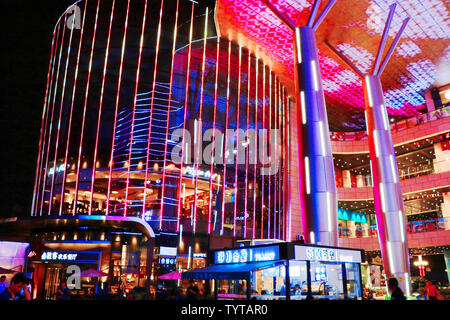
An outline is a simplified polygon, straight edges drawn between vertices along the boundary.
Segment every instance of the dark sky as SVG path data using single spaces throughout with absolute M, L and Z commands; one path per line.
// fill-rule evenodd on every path
M 1 72 L 0 73 L 2 84 L 0 108 L 1 107 L 0 125 L 1 131 L 1 193 L 0 217 L 21 216 L 29 216 L 34 182 L 44 96 L 50 53 L 53 28 L 59 17 L 74 0 L 46 0 L 42 1 L 16 0 L 1 0 L 0 9 L 2 28 Z

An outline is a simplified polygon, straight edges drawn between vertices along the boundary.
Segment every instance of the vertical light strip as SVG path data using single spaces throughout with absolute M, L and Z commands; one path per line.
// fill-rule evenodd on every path
M 239 46 L 239 52 L 238 75 L 238 89 L 237 98 L 236 121 L 236 148 L 237 154 L 236 152 L 235 167 L 235 197 L 234 206 L 233 233 L 233 237 L 236 237 L 236 228 L 237 222 L 236 224 L 237 212 L 237 206 L 239 190 L 238 172 L 239 166 L 239 150 L 241 147 L 239 138 L 240 138 L 239 130 L 240 125 L 239 121 L 240 115 L 240 105 L 241 83 L 241 77 L 242 55 L 242 48 L 243 47 Z M 245 218 L 245 211 L 244 213 L 244 220 Z
M 57 167 L 57 161 L 61 128 L 62 117 L 64 101 L 65 96 L 68 67 L 70 59 L 71 48 L 72 46 L 73 32 L 74 28 L 72 28 L 70 33 L 69 42 L 67 49 L 66 63 L 65 68 L 62 87 L 62 91 L 59 112 L 59 118 L 57 128 L 57 133 L 55 145 L 55 152 L 53 162 L 53 173 L 50 192 L 49 215 L 51 214 L 53 202 L 54 184 L 55 186 L 58 173 L 56 169 Z M 65 171 L 68 168 L 64 168 Z
M 61 66 L 62 53 L 64 45 L 65 31 L 65 26 L 67 19 L 67 11 L 65 15 L 64 25 L 61 42 L 61 47 L 59 51 L 58 60 L 58 64 L 56 77 L 55 86 L 53 92 L 52 110 L 50 119 L 50 123 L 48 139 L 47 148 L 47 152 L 45 164 L 44 178 L 42 188 L 40 215 L 41 217 L 43 213 L 43 209 L 45 198 L 45 192 L 49 170 L 49 158 L 51 147 L 52 134 L 53 130 L 53 121 L 56 101 L 56 97 L 58 90 L 60 68 Z M 52 199 L 50 197 L 49 202 L 52 202 Z M 49 100 L 52 100 L 51 96 Z M 52 174 L 56 174 L 55 172 Z M 50 214 L 50 212 L 47 213 Z M 50 209 L 50 204 L 49 207 Z
M 89 209 L 89 215 L 92 215 L 92 210 L 93 198 L 95 190 L 94 190 L 96 171 L 96 166 L 98 151 L 98 146 L 100 130 L 101 121 L 103 104 L 104 92 L 106 79 L 106 75 L 109 57 L 110 44 L 112 27 L 113 22 L 114 18 L 115 0 L 113 0 L 110 18 L 110 21 L 106 49 L 104 61 L 103 75 L 100 96 L 99 108 L 97 124 L 96 137 L 94 151 L 94 155 L 92 169 L 93 167 L 91 178 L 91 188 L 90 186 L 91 193 Z
M 334 227 L 333 229 L 332 214 L 333 210 L 332 209 L 333 205 L 332 201 L 331 192 L 327 192 L 326 194 L 327 198 L 327 209 L 328 225 L 328 229 L 330 232 L 333 231 Z
M 410 297 L 411 295 L 410 280 L 409 277 L 409 273 L 405 273 L 406 290 L 406 293 L 407 297 Z
M 302 119 L 302 123 L 305 124 L 307 123 L 306 104 L 305 97 L 305 92 L 303 91 L 300 92 L 301 100 L 301 107 Z
M 369 106 L 372 107 L 373 107 L 374 104 L 372 94 L 370 82 L 370 80 L 369 76 L 366 76 L 365 79 L 366 79 L 367 93 L 369 102 Z
M 375 147 L 376 157 L 379 158 L 380 154 L 378 135 L 378 133 L 376 129 L 374 130 L 373 131 L 373 138 Z
M 319 91 L 318 72 L 316 62 L 315 60 L 311 60 L 311 67 L 313 78 L 314 89 L 316 92 Z
M 174 28 L 173 34 L 172 55 L 170 77 L 169 91 L 168 106 L 167 117 L 165 138 L 164 151 L 163 174 L 162 184 L 161 201 L 160 207 L 161 217 L 163 216 L 165 192 L 166 180 L 167 153 L 169 129 L 170 127 L 170 118 L 172 97 L 173 83 L 173 76 L 176 47 L 177 36 L 178 24 L 178 20 L 179 0 L 177 0 L 177 4 L 176 8 Z
M 394 157 L 391 153 L 389 156 L 390 160 L 391 170 L 393 178 L 394 183 L 396 183 L 398 182 L 397 175 L 396 165 L 395 162 Z
M 300 28 L 298 26 L 295 31 L 296 35 L 296 42 L 297 54 L 298 64 L 301 64 L 302 62 L 301 44 Z
M 321 151 L 323 156 L 325 157 L 327 155 L 326 152 L 326 144 L 325 133 L 324 128 L 323 121 L 319 121 L 320 138 L 321 142 L 320 141 L 321 147 Z
M 278 154 L 278 148 L 277 119 L 278 114 L 279 96 L 278 86 L 279 82 L 278 82 L 276 77 L 275 76 L 274 83 L 275 88 L 274 94 L 275 92 L 274 109 L 274 122 L 275 138 L 274 142 L 275 146 L 274 147 L 275 155 L 272 155 L 271 159 L 271 163 L 277 160 Z M 273 226 L 274 224 L 273 236 L 274 240 L 277 237 L 276 234 L 277 227 L 279 223 L 279 220 L 277 224 L 278 212 L 277 207 L 278 203 L 277 199 L 278 201 L 277 192 L 278 194 L 277 187 L 278 184 L 277 179 L 277 172 L 275 172 L 274 175 L 274 213 Z
M 46 146 L 46 139 L 48 126 L 49 110 L 50 98 L 53 84 L 54 76 L 54 70 L 56 63 L 57 51 L 58 45 L 59 35 L 61 24 L 58 24 L 58 28 L 54 30 L 53 37 L 53 42 L 55 39 L 55 31 L 56 33 L 56 41 L 52 47 L 50 63 L 51 65 L 51 71 L 48 76 L 47 82 L 47 87 L 44 102 L 43 119 L 45 113 L 45 119 L 42 127 L 44 132 L 41 131 L 40 144 L 42 144 L 38 155 L 37 172 L 36 179 L 37 177 L 37 183 L 34 192 L 32 212 L 32 216 L 37 216 L 38 207 L 44 205 L 39 201 L 40 197 L 40 190 L 42 173 L 43 159 Z M 48 84 L 48 79 L 50 79 L 50 83 Z M 48 174 L 45 171 L 44 174 Z
M 310 240 L 312 244 L 315 244 L 315 235 L 313 231 L 310 231 Z
M 403 214 L 402 210 L 399 210 L 399 216 L 398 214 L 399 220 L 399 225 L 401 233 L 401 240 L 404 244 L 405 240 L 404 225 Z
M 390 131 L 390 126 L 389 124 L 387 111 L 385 106 L 382 104 L 380 106 L 382 113 L 383 121 L 384 125 L 384 129 L 387 131 Z
M 255 103 L 254 112 L 255 130 L 257 130 L 258 126 L 258 98 L 259 76 L 259 60 L 257 56 L 255 54 Z M 253 182 L 253 210 L 255 213 L 256 207 L 256 191 L 257 177 L 256 179 L 257 173 L 257 154 L 256 149 L 254 153 Z M 257 141 L 256 139 L 255 142 Z M 256 142 L 255 145 L 256 147 Z M 263 227 L 262 225 L 261 228 Z
M 111 152 L 109 166 L 108 188 L 107 197 L 107 204 L 106 215 L 110 214 L 109 213 L 110 201 L 112 178 L 112 173 L 114 165 L 113 159 L 115 146 L 114 146 L 116 135 L 116 127 L 118 112 L 120 97 L 121 88 L 123 71 L 123 63 L 124 59 L 125 47 L 127 39 L 128 25 L 129 16 L 130 0 L 128 0 L 126 17 L 124 27 L 124 35 L 122 41 L 121 55 L 119 71 L 118 79 L 118 83 L 116 93 L 115 109 L 113 127 L 113 132 L 111 146 Z
M 364 111 L 366 123 L 366 133 L 368 137 L 369 135 L 369 130 L 368 119 L 367 112 L 365 109 Z
M 194 158 L 195 162 L 196 171 L 195 178 L 194 201 L 193 222 L 193 232 L 195 233 L 196 229 L 197 219 L 197 212 L 198 190 L 198 175 L 200 156 L 200 146 L 202 143 L 202 133 L 203 121 L 202 114 L 203 110 L 204 90 L 205 71 L 206 55 L 207 38 L 208 16 L 208 8 L 206 8 L 205 16 L 204 37 L 203 43 L 202 66 L 201 84 L 200 91 L 200 102 L 198 116 L 199 121 L 198 128 L 198 133 L 196 142 L 196 154 Z
M 134 99 L 132 115 L 131 128 L 130 140 L 128 154 L 128 163 L 126 184 L 125 199 L 125 204 L 124 208 L 123 217 L 127 215 L 128 204 L 129 190 L 130 179 L 132 163 L 132 155 L 134 135 L 135 119 L 137 99 L 139 86 L 139 80 L 141 67 L 143 46 L 144 44 L 144 38 L 146 23 L 146 18 L 147 12 L 148 2 L 149 1 L 145 0 L 141 32 L 139 47 L 139 50 L 135 83 Z M 160 22 L 162 15 L 162 11 L 164 0 L 162 0 L 161 3 L 160 18 Z M 158 67 L 155 65 L 155 69 Z M 144 180 L 144 185 L 146 185 L 145 182 Z
M 383 213 L 386 213 L 386 207 L 385 209 L 386 201 L 384 185 L 381 181 L 379 184 L 380 194 L 382 205 L 382 209 Z
M 269 106 L 269 111 L 268 132 L 268 140 L 269 144 L 268 153 L 268 158 L 270 159 L 269 164 L 271 163 L 272 159 L 271 149 L 270 138 L 271 129 L 272 121 L 271 123 L 272 103 L 273 89 L 272 76 L 272 72 L 270 69 L 270 78 L 269 82 L 270 92 L 269 97 L 270 95 Z M 268 178 L 268 210 L 267 214 L 268 218 L 268 238 L 270 238 L 270 223 L 271 219 L 270 218 L 272 206 L 271 201 L 272 200 L 271 193 L 271 175 L 269 175 Z
M 266 96 L 266 76 L 267 78 L 266 70 L 266 66 L 264 62 L 263 67 L 263 96 L 262 125 L 262 132 L 265 132 L 265 119 L 266 101 L 267 97 Z M 261 188 L 260 186 L 261 192 L 261 226 L 260 224 L 261 232 L 261 239 L 263 238 L 264 216 L 264 209 L 265 205 L 264 205 L 265 183 L 265 175 L 261 175 Z M 263 144 L 262 148 L 263 156 L 263 164 L 261 167 L 265 166 L 265 147 Z M 256 123 L 255 125 L 255 132 L 257 136 L 258 134 L 258 128 Z M 264 145 L 267 141 L 263 141 Z M 254 208 L 254 211 L 256 211 L 256 208 Z M 264 136 L 263 134 L 263 138 L 264 140 Z M 254 240 L 255 236 L 253 236 Z M 261 145 L 261 141 L 260 144 L 258 145 Z M 269 91 L 270 93 L 270 88 Z
M 52 36 L 52 42 L 51 49 L 50 58 L 47 76 L 46 90 L 44 100 L 42 117 L 41 118 L 41 124 L 39 144 L 38 151 L 38 157 L 36 166 L 36 170 L 32 201 L 31 210 L 31 215 L 34 216 L 35 214 L 35 207 L 36 203 L 35 202 L 37 197 L 38 183 L 38 179 L 40 182 L 40 177 L 41 155 L 42 145 L 44 137 L 43 134 L 45 131 L 47 115 L 48 115 L 47 108 L 47 99 L 50 86 L 49 87 L 50 81 L 51 73 L 55 55 L 54 54 L 55 44 L 56 26 Z M 59 30 L 60 24 L 58 24 L 58 32 Z
M 185 144 L 185 134 L 188 110 L 189 85 L 190 75 L 191 60 L 192 40 L 193 30 L 194 8 L 194 2 L 192 2 L 191 11 L 191 16 L 189 38 L 188 51 L 188 55 L 186 77 L 185 95 L 184 116 L 183 126 L 182 141 L 181 160 L 180 167 L 179 180 L 179 184 L 178 194 L 181 195 L 181 188 L 183 176 L 183 168 Z M 177 209 L 177 233 L 180 229 L 181 205 L 182 207 L 181 201 L 182 197 L 179 197 Z M 145 197 L 144 199 L 144 213 L 145 211 Z M 146 171 L 146 181 L 147 179 L 147 169 Z M 147 161 L 148 164 L 148 158 Z M 183 199 L 184 202 L 184 196 Z
M 395 273 L 394 266 L 394 258 L 392 250 L 392 243 L 390 241 L 386 241 L 387 249 L 388 249 L 388 253 L 389 265 L 391 270 L 390 271 L 391 274 Z
M 226 178 L 227 160 L 227 146 L 228 122 L 230 98 L 230 77 L 231 69 L 230 71 L 231 65 L 231 40 L 228 40 L 228 56 L 227 79 L 227 93 L 226 112 L 225 131 L 224 135 L 223 156 L 223 169 L 222 192 L 222 202 L 221 215 L 222 213 L 221 222 L 221 230 L 220 235 L 223 235 L 224 229 L 225 210 L 226 190 L 226 184 L 227 176 Z
M 213 233 L 214 227 L 211 231 L 212 212 L 212 202 L 213 193 L 212 195 L 213 189 L 212 180 L 213 176 L 215 159 L 215 148 L 216 140 L 215 142 L 216 126 L 217 107 L 218 91 L 219 68 L 220 48 L 220 37 L 217 37 L 216 52 L 216 61 L 215 76 L 214 99 L 213 122 L 213 135 L 212 140 L 211 159 L 210 172 L 211 172 L 209 180 L 209 191 L 208 214 L 208 234 Z M 218 185 L 219 181 L 217 181 L 216 189 L 220 188 Z
M 248 133 L 249 132 L 250 110 L 250 69 L 250 50 L 248 50 L 247 73 L 247 98 L 246 121 L 246 148 L 245 171 L 245 184 L 244 207 L 244 239 L 248 238 L 247 237 L 247 223 L 248 201 L 248 169 L 249 159 L 250 141 L 250 137 Z M 253 224 L 253 233 L 254 235 L 255 221 L 255 207 L 253 210 L 253 218 L 252 216 Z M 254 148 L 255 152 L 257 148 Z M 256 134 L 256 129 L 255 132 Z
M 369 159 L 370 164 L 370 168 L 371 180 L 372 186 L 374 186 L 373 171 L 372 161 L 370 160 Z
M 309 161 L 309 157 L 307 156 L 306 155 L 304 159 L 305 165 L 305 170 L 306 188 L 306 193 L 309 194 L 310 194 L 310 176 Z
M 279 219 L 278 228 L 278 238 L 283 240 L 281 230 L 282 230 L 281 226 L 284 225 L 283 217 L 281 208 L 282 206 L 281 195 L 282 187 L 281 189 L 282 176 L 281 165 L 282 161 L 278 160 L 283 156 L 283 146 L 282 139 L 283 139 L 281 123 L 282 110 L 283 98 L 283 92 L 281 82 L 279 81 L 279 95 L 278 118 L 278 124 L 279 138 L 280 138 L 278 147 L 279 151 L 276 159 L 278 163 L 277 165 L 278 169 L 278 215 Z
M 94 29 L 89 62 L 88 73 L 83 111 L 82 121 L 81 125 L 81 129 L 80 142 L 78 155 L 77 168 L 76 167 L 77 172 L 75 189 L 74 202 L 74 211 L 76 212 L 78 197 L 78 192 L 80 180 L 80 170 L 83 147 L 84 132 L 86 119 L 88 99 L 90 86 L 91 74 L 95 44 L 96 40 L 97 28 L 100 0 L 98 0 L 96 15 L 94 25 Z M 91 168 L 94 170 L 96 168 Z
M 156 88 L 156 81 L 158 65 L 159 49 L 160 45 L 161 27 L 162 18 L 163 2 L 165 1 L 161 1 L 160 14 L 157 35 L 155 53 L 154 68 L 153 72 L 152 87 L 151 102 L 149 120 L 148 136 L 147 140 L 146 155 L 145 169 L 144 190 L 143 203 L 142 214 L 144 215 L 146 210 L 147 190 L 148 181 L 149 161 L 149 157 L 151 146 L 152 124 L 154 101 L 155 94 Z M 160 217 L 160 228 L 162 221 L 162 217 Z
M 65 193 L 65 188 L 67 173 L 67 166 L 69 149 L 71 133 L 73 113 L 75 97 L 76 89 L 77 89 L 79 66 L 80 58 L 84 32 L 85 20 L 87 9 L 87 0 L 85 6 L 82 25 L 81 30 L 77 56 L 77 62 L 75 70 L 74 80 L 71 101 L 70 113 L 69 117 L 67 135 L 66 147 L 65 151 L 64 164 L 65 169 L 63 172 L 61 192 L 61 199 L 59 211 L 59 215 L 62 215 L 63 206 Z M 74 205 L 72 215 L 76 214 Z

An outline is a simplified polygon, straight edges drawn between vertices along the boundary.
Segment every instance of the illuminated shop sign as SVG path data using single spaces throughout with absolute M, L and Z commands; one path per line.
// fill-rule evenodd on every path
M 162 256 L 177 256 L 177 247 L 170 247 L 160 246 L 159 255 Z
M 186 175 L 194 177 L 209 179 L 211 176 L 211 171 L 207 170 L 196 170 L 194 167 L 190 166 L 186 166 L 188 167 L 183 167 L 182 171 L 183 175 Z M 212 180 L 217 181 L 221 180 L 220 179 L 220 175 L 213 173 L 212 176 Z
M 65 166 L 66 165 L 62 164 L 56 167 L 56 171 L 57 173 L 65 171 Z M 48 175 L 53 175 L 54 173 L 54 169 L 52 166 L 50 169 L 49 167 Z
M 279 246 L 271 246 L 269 247 L 260 247 L 246 248 L 226 250 L 216 251 L 214 259 L 215 264 L 243 263 L 252 262 L 268 261 L 279 260 Z
M 176 265 L 177 261 L 177 259 L 176 258 L 160 257 L 158 260 L 158 264 L 161 265 L 171 266 Z
M 70 252 L 50 251 L 44 251 L 39 259 L 43 261 L 76 262 L 97 262 L 99 259 L 99 252 Z
M 309 260 L 314 261 L 337 262 L 344 262 L 361 263 L 362 261 L 361 252 L 356 250 L 341 249 L 335 248 L 314 247 L 302 246 L 295 246 L 295 260 Z

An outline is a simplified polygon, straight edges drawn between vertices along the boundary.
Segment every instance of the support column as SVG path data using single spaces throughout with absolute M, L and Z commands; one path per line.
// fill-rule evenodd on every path
M 306 243 L 314 243 L 332 246 L 337 246 L 338 242 L 337 217 L 337 198 L 334 174 L 334 170 L 327 116 L 318 57 L 316 40 L 313 28 L 307 26 L 295 28 L 295 69 L 298 121 L 298 157 L 300 180 L 300 202 L 302 210 L 302 219 L 303 231 Z
M 364 77 L 363 84 L 365 99 L 366 120 L 368 132 L 372 174 L 375 211 L 379 238 L 385 271 L 387 278 L 394 277 L 399 280 L 399 284 L 404 291 L 409 280 L 409 255 L 406 234 L 406 219 L 394 148 L 384 100 L 380 76 L 373 75 Z

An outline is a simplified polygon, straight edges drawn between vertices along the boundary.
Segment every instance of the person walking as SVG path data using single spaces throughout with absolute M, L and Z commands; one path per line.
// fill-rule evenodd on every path
M 436 286 L 429 280 L 428 280 L 424 288 L 425 294 L 428 300 L 437 300 L 438 296 L 440 295 L 438 291 Z
M 398 285 L 398 280 L 395 278 L 390 278 L 388 281 L 388 289 L 390 293 L 391 297 L 391 300 L 406 300 L 405 296 L 404 296 L 403 292 Z

